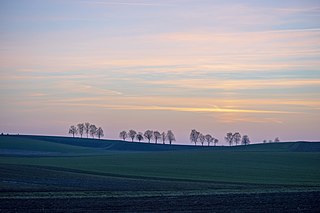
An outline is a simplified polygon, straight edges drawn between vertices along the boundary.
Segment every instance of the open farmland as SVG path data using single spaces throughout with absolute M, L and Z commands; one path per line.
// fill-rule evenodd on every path
M 1 136 L 0 141 L 1 154 L 0 161 L 0 201 L 1 211 L 10 211 L 14 209 L 19 212 L 34 212 L 46 209 L 52 211 L 90 211 L 94 212 L 106 210 L 112 211 L 194 211 L 254 211 L 258 209 L 270 211 L 319 211 L 320 193 L 320 173 L 319 164 L 320 160 L 319 143 L 289 143 L 267 144 L 232 147 L 204 147 L 159 145 L 116 141 L 65 138 L 61 137 L 15 136 Z M 19 206 L 14 205 L 19 202 Z

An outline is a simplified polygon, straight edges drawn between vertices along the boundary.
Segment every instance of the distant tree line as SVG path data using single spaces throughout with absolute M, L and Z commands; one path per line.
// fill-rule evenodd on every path
M 171 145 L 175 141 L 176 141 L 174 133 L 170 130 L 160 133 L 159 131 L 147 130 L 143 133 L 144 132 L 137 132 L 132 129 L 128 131 L 121 131 L 118 136 L 125 141 L 128 137 L 132 142 L 136 140 L 140 142 L 143 141 L 148 141 L 150 144 L 152 140 L 156 144 L 160 142 L 164 144 L 167 142 Z M 94 124 L 91 124 L 88 122 L 70 126 L 69 130 L 69 134 L 72 134 L 73 138 L 78 135 L 82 138 L 84 134 L 88 139 L 89 135 L 93 138 L 97 137 L 99 139 L 104 136 L 102 128 L 100 127 L 97 128 Z M 212 143 L 215 147 L 219 141 L 218 139 L 209 134 L 203 134 L 197 130 L 193 129 L 190 134 L 190 140 L 195 146 L 199 142 L 203 147 L 205 145 L 210 146 Z M 229 146 L 241 144 L 246 145 L 250 144 L 250 140 L 248 135 L 242 135 L 238 132 L 233 133 L 229 131 L 224 138 Z M 273 141 L 269 139 L 269 143 L 274 142 L 280 142 L 280 140 L 277 136 Z M 267 143 L 267 140 L 263 140 L 263 143 Z
M 240 144 L 240 141 L 242 145 L 246 145 L 250 144 L 250 140 L 248 135 L 240 136 L 242 135 L 238 132 L 232 133 L 233 132 L 228 132 L 225 137 L 226 138 L 224 138 L 227 143 L 231 146 L 234 144 L 236 145 Z
M 163 132 L 161 133 L 158 131 L 146 130 L 144 133 L 140 132 L 135 132 L 137 131 L 130 129 L 132 130 L 126 131 L 122 131 L 119 133 L 119 137 L 123 140 L 125 141 L 128 138 L 130 138 L 132 142 L 136 139 L 137 140 L 140 142 L 144 140 L 147 140 L 149 144 L 152 140 L 157 144 L 160 140 L 164 145 L 166 142 L 166 141 L 171 145 L 173 141 L 175 141 L 176 140 L 173 132 L 171 131 L 173 130 L 168 130 L 167 132 Z
M 263 144 L 264 143 L 270 142 L 268 143 L 276 142 L 274 143 L 280 142 L 280 141 L 279 137 L 276 137 L 273 142 L 273 140 L 266 141 L 268 140 L 263 140 Z
M 216 138 L 215 138 L 209 134 L 205 134 L 205 135 L 194 129 L 192 129 L 190 135 L 190 141 L 196 145 L 197 145 L 197 142 L 200 142 L 203 147 L 206 142 L 209 147 L 213 142 L 214 146 L 220 141 Z
M 81 139 L 85 133 L 86 137 L 87 136 L 88 139 L 89 135 L 90 135 L 93 139 L 95 136 L 99 138 L 99 139 L 104 136 L 103 129 L 100 127 L 97 128 L 96 125 L 92 124 L 88 123 L 90 122 L 86 122 L 84 123 L 78 123 L 80 124 L 70 126 L 69 130 L 69 134 L 72 134 L 74 138 L 76 134 L 77 135 L 80 135 Z
M 190 141 L 196 145 L 197 145 L 198 141 L 203 146 L 206 142 L 209 147 L 213 142 L 214 146 L 220 141 L 209 134 L 207 134 L 205 135 L 194 129 L 192 129 L 190 135 Z M 242 138 L 241 135 L 239 132 L 231 133 L 233 132 L 228 132 L 225 137 L 225 140 L 231 147 L 234 143 L 236 145 L 240 144 L 247 145 L 250 143 L 250 140 L 248 135 L 244 135 Z

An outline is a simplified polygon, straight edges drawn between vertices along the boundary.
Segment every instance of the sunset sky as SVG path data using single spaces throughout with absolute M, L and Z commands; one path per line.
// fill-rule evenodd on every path
M 225 144 L 223 138 L 228 131 L 249 134 L 251 141 L 256 142 L 277 137 L 284 141 L 309 140 L 320 140 L 320 1 L 297 0 L 269 1 L 254 0 L 240 1 L 190 0 L 96 0 L 0 0 L 0 7 L 0 132 L 27 134 L 66 135 L 70 125 L 88 121 L 102 127 L 106 138 L 118 138 L 119 131 L 132 129 L 143 131 L 149 129 L 163 131 L 172 129 L 179 144 L 190 144 L 189 135 L 192 128 L 220 139 L 219 145 Z

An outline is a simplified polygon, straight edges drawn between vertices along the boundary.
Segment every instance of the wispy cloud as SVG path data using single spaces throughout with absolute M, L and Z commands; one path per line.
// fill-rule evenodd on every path
M 37 92 L 39 93 L 31 93 L 27 96 L 32 97 L 43 97 L 48 95 L 45 93 Z
M 122 95 L 122 92 L 117 91 L 113 90 L 105 89 L 89 85 L 84 85 L 81 91 L 85 91 L 89 93 L 96 95 L 94 96 L 99 95 Z
M 124 6 L 165 6 L 162 4 L 153 3 L 139 2 L 129 2 L 121 1 L 123 2 L 111 1 L 80 1 L 83 3 L 94 5 L 101 5 L 99 6 L 107 5 Z
M 248 114 L 230 113 L 225 113 L 221 114 L 212 116 L 217 122 L 226 124 L 239 123 L 246 123 L 265 124 L 271 124 L 269 123 L 276 124 L 282 124 L 283 122 L 281 118 L 277 117 L 262 116 L 252 116 L 252 114 Z
M 317 15 L 319 15 L 320 9 L 320 7 L 299 7 L 301 8 L 295 7 L 289 7 L 285 8 L 268 8 L 271 10 L 277 11 L 281 13 L 281 14 L 285 13 L 286 14 L 294 14 L 305 13 L 309 13 L 307 14 L 313 13 Z
M 154 106 L 132 105 L 116 105 L 108 104 L 86 103 L 67 103 L 63 102 L 65 103 L 52 103 L 55 105 L 76 106 L 88 106 L 92 107 L 105 108 L 117 110 L 143 110 L 164 111 L 171 111 L 184 112 L 205 113 L 241 113 L 252 114 L 250 113 L 257 114 L 288 114 L 297 113 L 295 112 L 282 111 L 270 110 L 264 110 L 246 109 L 224 108 L 212 107 L 214 108 L 198 108 L 182 107 L 160 106 Z
M 144 82 L 151 84 L 175 87 L 183 88 L 200 89 L 214 89 L 231 90 L 252 89 L 275 88 L 290 88 L 306 86 L 320 86 L 320 79 L 272 79 L 262 80 L 258 79 L 250 80 L 236 80 L 214 79 L 177 79 L 175 80 L 159 80 Z

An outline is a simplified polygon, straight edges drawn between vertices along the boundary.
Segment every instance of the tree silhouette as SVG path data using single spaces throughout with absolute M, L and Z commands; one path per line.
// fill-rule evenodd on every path
M 99 139 L 104 136 L 104 135 L 103 131 L 101 127 L 99 127 L 96 131 L 96 135 L 97 135 Z
M 205 140 L 207 143 L 209 147 L 211 142 L 212 143 L 214 139 L 210 134 L 206 134 L 208 135 L 205 135 Z
M 275 142 L 280 142 L 279 137 L 276 137 L 274 141 Z
M 84 130 L 87 136 L 87 139 L 90 131 L 90 123 L 88 122 L 87 121 L 84 125 Z
M 267 143 L 267 140 L 263 140 L 263 143 Z
M 164 145 L 165 144 L 166 138 L 167 137 L 165 132 L 162 132 L 161 134 L 161 138 Z
M 242 143 L 243 145 L 247 145 L 250 144 L 250 140 L 248 136 L 249 135 L 244 135 L 242 138 Z
M 89 130 L 90 134 L 92 137 L 93 139 L 96 134 L 97 132 L 97 127 L 96 126 L 92 124 L 91 126 L 90 124 Z
M 199 135 L 199 140 L 202 146 L 203 146 L 203 145 L 205 141 L 205 137 L 201 132 Z
M 220 141 L 218 139 L 214 139 L 213 143 L 214 141 L 214 146 L 216 146 L 216 144 Z
M 81 138 L 82 138 L 84 131 L 84 127 L 85 127 L 83 123 L 79 123 L 78 125 L 77 123 L 78 133 L 80 134 Z
M 170 130 L 168 130 L 167 135 L 167 141 L 168 139 L 170 146 L 174 140 L 175 142 L 175 137 L 172 131 Z
M 199 132 L 194 129 L 193 129 L 190 134 L 190 141 L 196 145 L 197 142 L 199 137 L 200 132 Z
M 121 131 L 119 135 L 119 137 L 125 141 L 125 140 L 128 136 L 128 135 L 126 131 Z
M 144 138 L 142 133 L 140 132 L 136 135 L 136 139 L 140 142 L 142 142 L 140 141 L 144 139 Z
M 128 134 L 129 136 L 132 140 L 132 143 L 136 135 L 137 134 L 135 130 L 129 130 Z
M 73 136 L 74 137 L 78 132 L 77 128 L 73 125 L 69 128 L 69 134 L 72 134 Z
M 241 140 L 241 136 L 239 132 L 237 132 L 233 134 L 233 141 L 234 141 L 237 146 L 239 142 L 240 143 Z
M 150 141 L 153 137 L 153 131 L 151 130 L 147 130 L 146 132 L 145 130 L 144 137 L 149 140 L 148 141 L 150 144 Z
M 154 137 L 155 142 L 157 145 L 157 141 L 161 138 L 161 135 L 159 131 L 154 131 L 153 135 Z
M 225 140 L 228 144 L 229 142 L 230 147 L 232 145 L 233 141 L 233 134 L 230 132 L 228 132 L 225 138 Z

